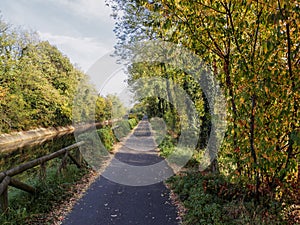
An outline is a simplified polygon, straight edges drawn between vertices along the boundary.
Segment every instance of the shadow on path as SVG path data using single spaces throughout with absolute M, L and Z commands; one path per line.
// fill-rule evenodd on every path
M 80 225 L 125 225 L 129 224 L 152 225 L 174 225 L 178 224 L 176 207 L 172 205 L 169 196 L 169 191 L 164 185 L 162 181 L 173 173 L 172 169 L 168 166 L 162 158 L 157 155 L 156 148 L 148 121 L 143 120 L 125 142 L 116 154 L 114 158 L 99 178 L 92 184 L 83 198 L 79 200 L 63 223 L 65 225 L 73 224 Z

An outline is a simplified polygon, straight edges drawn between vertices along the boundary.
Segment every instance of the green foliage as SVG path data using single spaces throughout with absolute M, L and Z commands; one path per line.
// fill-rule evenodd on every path
M 85 159 L 89 164 L 93 166 L 93 169 L 98 169 L 103 168 L 103 162 L 105 162 L 109 156 L 109 152 L 108 152 L 110 144 L 110 140 L 113 138 L 109 135 L 109 131 L 107 132 L 103 131 L 108 135 L 100 139 L 99 132 L 101 135 L 101 132 L 88 131 L 79 135 L 77 141 L 84 141 L 86 144 L 82 146 L 80 150 L 84 156 Z M 106 149 L 105 142 L 108 147 Z
M 130 110 L 128 117 L 128 119 L 135 118 L 137 121 L 142 120 L 142 119 L 145 114 L 145 107 L 142 103 L 138 103 L 134 105 Z
M 128 120 L 128 122 L 130 126 L 131 130 L 132 129 L 138 124 L 138 122 L 136 118 L 132 118 Z
M 160 145 L 166 136 L 167 132 L 167 128 L 166 124 L 162 118 L 155 117 L 150 119 L 151 129 L 152 133 L 157 144 Z
M 97 133 L 93 132 L 94 131 L 88 132 L 84 132 L 78 136 L 78 140 L 86 142 L 87 144 L 82 146 L 80 150 L 84 152 L 84 156 L 87 161 L 97 169 L 102 168 L 104 164 L 101 162 L 105 162 L 109 156 L 109 152 L 113 150 L 113 146 L 117 141 L 121 141 L 121 139 L 125 137 L 130 133 L 131 129 L 128 120 L 123 120 L 117 122 L 113 124 L 113 127 L 107 126 L 97 130 Z M 136 124 L 135 119 L 131 119 L 131 125 Z
M 88 82 L 88 77 L 78 69 L 73 66 L 69 59 L 65 56 L 55 47 L 51 45 L 46 41 L 40 41 L 37 34 L 33 34 L 15 28 L 5 23 L 0 17 L 0 112 L 1 116 L 0 121 L 0 133 L 6 133 L 14 131 L 26 130 L 38 127 L 63 126 L 72 124 L 72 119 L 79 123 L 94 120 L 101 121 L 109 118 L 110 112 L 109 103 L 103 103 L 104 99 L 99 96 L 96 102 L 96 95 L 94 89 Z M 73 107 L 78 110 L 72 112 L 73 102 L 76 94 L 78 107 Z M 95 103 L 96 103 L 95 114 L 93 111 Z M 80 83 L 80 90 L 76 89 Z
M 166 135 L 162 141 L 159 145 L 160 153 L 161 156 L 166 158 L 171 154 L 172 154 L 176 145 L 176 140 L 171 137 L 170 135 Z
M 177 195 L 186 209 L 186 213 L 183 218 L 183 224 L 187 225 L 202 224 L 231 224 L 258 224 L 286 224 L 287 221 L 280 217 L 283 209 L 277 201 L 268 201 L 265 205 L 255 206 L 253 199 L 246 190 L 240 187 L 239 185 L 230 183 L 223 177 L 219 175 L 205 175 L 198 172 L 178 175 L 170 178 L 167 182 Z
M 102 143 L 108 151 L 112 150 L 112 148 L 114 144 L 116 141 L 116 139 L 112 130 L 111 127 L 103 127 L 105 128 L 98 129 L 97 132 L 100 138 Z
M 7 214 L 0 216 L 0 224 L 32 224 L 41 223 L 46 224 L 46 222 L 52 225 L 52 221 L 41 221 L 45 216 L 52 211 L 54 207 L 60 204 L 65 200 L 73 196 L 70 191 L 71 187 L 76 184 L 85 173 L 89 172 L 85 170 L 79 170 L 76 166 L 72 165 L 68 165 L 63 174 L 57 174 L 58 163 L 54 167 L 48 168 L 45 180 L 41 180 L 38 178 L 31 178 L 26 182 L 38 189 L 36 195 L 31 195 L 17 189 L 9 190 L 9 210 Z
M 116 137 L 120 142 L 121 140 L 121 139 L 125 137 L 129 134 L 131 129 L 130 130 L 130 125 L 128 121 L 129 120 L 123 120 L 119 121 L 115 123 L 114 132 L 116 136 Z
M 111 116 L 111 103 L 108 99 L 101 96 L 98 96 L 97 101 L 96 99 L 95 112 L 95 119 L 97 122 L 101 122 L 110 118 Z
M 114 133 L 118 141 L 121 141 L 122 138 L 126 137 L 137 124 L 138 123 L 136 119 L 134 118 L 132 118 L 128 120 L 127 119 L 123 119 L 114 123 L 113 130 L 114 128 Z
M 111 118 L 114 119 L 119 119 L 123 117 L 126 113 L 126 108 L 120 99 L 117 95 L 108 94 L 106 97 L 107 101 L 108 101 L 110 106 L 109 110 L 111 114 Z
M 229 176 L 233 181 L 238 182 L 245 186 L 249 184 L 253 187 L 251 191 L 255 196 L 256 201 L 260 202 L 259 198 L 267 193 L 284 201 L 290 192 L 286 192 L 284 186 L 289 186 L 292 192 L 298 191 L 293 188 L 294 183 L 299 183 L 299 163 L 300 159 L 298 139 L 299 127 L 299 75 L 299 35 L 300 7 L 298 1 L 281 0 L 277 1 L 211 1 L 205 0 L 195 1 L 181 0 L 135 1 L 111 0 L 112 7 L 118 20 L 116 27 L 116 33 L 120 40 L 118 53 L 122 58 L 130 57 L 132 46 L 138 41 L 157 40 L 168 41 L 188 49 L 201 57 L 206 64 L 210 65 L 211 71 L 222 87 L 227 101 L 227 117 L 228 130 L 218 159 L 221 172 Z M 170 79 L 183 87 L 190 96 L 196 106 L 201 119 L 200 124 L 204 127 L 202 135 L 207 136 L 210 130 L 210 118 L 207 114 L 207 102 L 201 97 L 201 92 L 196 85 L 197 81 L 192 81 L 186 74 L 167 65 L 141 63 L 130 68 L 130 83 L 141 77 L 159 76 Z M 160 117 L 164 115 L 169 127 L 176 125 L 176 112 L 159 98 L 145 99 L 148 108 L 148 112 Z M 153 90 L 146 86 L 136 90 L 153 93 L 157 90 L 170 87 L 157 85 L 157 89 Z M 168 89 L 167 102 L 171 100 L 174 93 L 173 89 Z M 206 139 L 197 144 L 199 148 L 205 148 Z

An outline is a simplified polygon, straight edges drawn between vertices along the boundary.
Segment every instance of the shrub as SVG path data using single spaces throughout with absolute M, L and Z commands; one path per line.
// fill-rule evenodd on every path
M 123 120 L 119 121 L 115 124 L 114 129 L 114 131 L 113 129 L 115 135 L 119 142 L 122 138 L 127 136 L 129 133 L 131 129 L 130 128 L 130 124 L 129 126 L 128 120 Z
M 114 133 L 116 137 L 119 141 L 124 137 L 125 137 L 130 133 L 131 129 L 133 129 L 137 124 L 137 120 L 134 118 L 127 120 L 123 120 L 116 122 L 114 130 Z
M 282 209 L 275 200 L 269 201 L 268 204 L 255 205 L 253 199 L 247 196 L 246 188 L 232 183 L 228 182 L 224 176 L 216 174 L 206 174 L 198 172 L 190 172 L 178 175 L 177 175 L 170 178 L 167 182 L 176 194 L 186 209 L 186 213 L 183 217 L 183 225 L 218 224 L 227 225 L 242 224 L 251 224 L 255 225 L 268 224 L 285 224 L 285 221 L 280 216 Z
M 128 122 L 130 126 L 131 129 L 133 129 L 138 123 L 136 119 L 137 118 L 132 118 L 128 120 Z
M 97 132 L 100 138 L 102 143 L 107 150 L 111 151 L 113 148 L 113 146 L 116 141 L 116 139 L 112 130 L 110 127 L 103 127 L 105 128 L 98 129 Z
M 160 155 L 163 157 L 167 157 L 174 151 L 175 145 L 175 140 L 169 135 L 167 135 L 162 141 L 159 146 L 160 151 Z

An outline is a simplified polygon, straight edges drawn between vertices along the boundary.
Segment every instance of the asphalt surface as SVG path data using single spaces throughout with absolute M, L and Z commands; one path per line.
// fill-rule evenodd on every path
M 174 225 L 179 224 L 176 207 L 172 204 L 169 198 L 169 191 L 164 185 L 162 181 L 172 173 L 172 169 L 168 167 L 164 160 L 158 156 L 155 150 L 156 146 L 152 136 L 148 121 L 142 120 L 133 133 L 126 140 L 113 159 L 102 174 L 90 187 L 85 195 L 78 202 L 64 221 L 62 225 L 125 225 L 129 224 L 150 225 Z

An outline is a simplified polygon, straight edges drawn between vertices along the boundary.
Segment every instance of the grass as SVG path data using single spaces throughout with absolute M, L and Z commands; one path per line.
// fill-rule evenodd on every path
M 48 163 L 46 175 L 44 179 L 40 179 L 36 169 L 29 170 L 18 176 L 24 182 L 36 188 L 37 191 L 35 195 L 29 194 L 18 189 L 9 187 L 9 208 L 7 214 L 0 214 L 0 225 L 8 224 L 12 225 L 27 224 L 53 224 L 53 221 L 49 218 L 49 214 L 58 206 L 67 200 L 74 196 L 73 189 L 82 178 L 82 177 L 90 172 L 88 168 L 82 169 L 78 169 L 74 164 L 68 164 L 63 173 L 56 173 L 61 161 L 60 159 L 55 159 Z M 92 142 L 96 142 L 96 139 L 100 137 L 105 149 L 111 151 L 116 139 L 112 130 L 110 127 L 105 127 L 98 130 L 96 136 L 91 133 L 86 133 L 81 135 L 80 138 L 86 142 L 90 142 L 88 146 L 94 146 Z M 128 121 L 120 122 L 121 128 L 121 135 L 127 135 L 133 127 L 137 125 L 137 121 L 133 118 Z M 92 154 L 90 157 L 94 159 L 98 162 L 107 155 L 107 151 L 102 150 L 104 152 L 86 151 Z M 85 154 L 85 159 L 89 158 L 89 155 Z M 53 220 L 57 219 L 54 214 Z M 25 176 L 27 180 L 23 180 Z M 89 161 L 90 164 L 93 161 Z
M 43 218 L 47 217 L 48 213 L 52 211 L 54 207 L 59 205 L 67 199 L 72 197 L 73 193 L 70 190 L 84 175 L 88 173 L 88 169 L 79 169 L 74 165 L 68 165 L 62 174 L 57 173 L 58 164 L 59 160 L 57 160 L 56 166 L 47 169 L 46 178 L 44 179 L 39 179 L 38 177 L 30 178 L 25 182 L 33 186 L 37 189 L 36 195 L 32 195 L 17 189 L 9 187 L 9 208 L 7 214 L 2 214 L 0 218 L 0 224 L 46 224 L 52 224 L 50 220 L 46 223 L 44 222 Z
M 276 224 L 288 224 L 281 215 L 283 208 L 278 202 L 271 201 L 264 205 L 255 205 L 253 199 L 244 192 L 243 188 L 237 185 L 228 183 L 223 175 L 211 174 L 205 174 L 198 172 L 187 172 L 171 177 L 167 182 L 170 187 L 176 194 L 186 210 L 186 212 L 183 218 L 183 225 L 194 225 L 207 224 L 224 225 L 247 224 L 251 225 Z
M 272 199 L 267 196 L 262 196 L 259 204 L 255 203 L 253 193 L 248 190 L 247 187 L 243 186 L 238 183 L 231 183 L 225 175 L 199 172 L 199 164 L 202 154 L 196 151 L 195 153 L 185 166 L 183 171 L 168 179 L 167 183 L 177 197 L 176 201 L 184 208 L 182 218 L 182 225 L 233 225 L 242 224 L 250 225 L 281 224 L 296 224 L 294 219 L 290 219 L 292 214 L 289 206 L 285 206 L 280 202 L 273 198 Z M 160 155 L 167 158 L 171 155 L 176 147 L 176 140 L 167 135 L 159 146 L 160 150 Z

